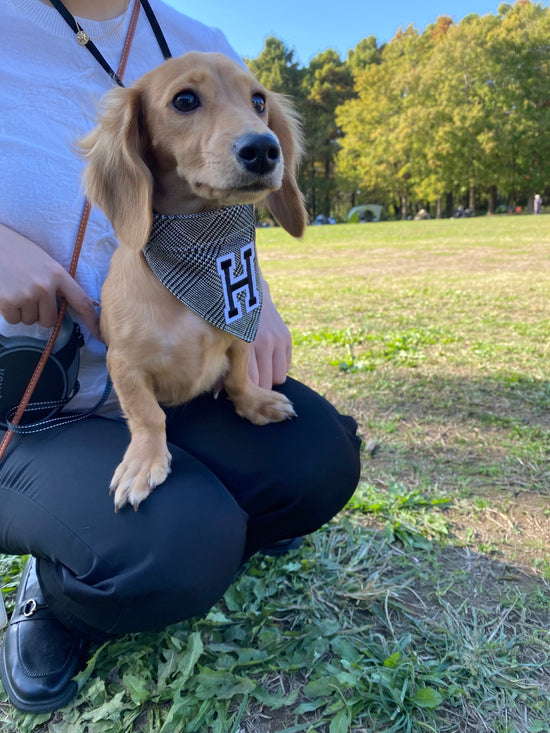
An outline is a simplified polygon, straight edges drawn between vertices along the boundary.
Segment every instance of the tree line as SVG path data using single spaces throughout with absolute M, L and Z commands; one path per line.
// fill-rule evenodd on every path
M 250 69 L 266 87 L 293 96 L 304 123 L 306 154 L 300 181 L 311 217 L 321 214 L 344 218 L 351 206 L 363 203 L 382 203 L 388 216 L 405 218 L 424 208 L 433 217 L 451 216 L 459 206 L 480 214 L 530 205 L 538 192 L 548 204 L 550 195 L 550 10 L 528 0 L 518 0 L 514 5 L 502 4 L 496 14 L 466 16 L 458 25 L 448 16 L 439 17 L 421 33 L 413 26 L 398 30 L 391 42 L 380 45 L 372 34 L 359 42 L 343 60 L 333 48 L 320 53 L 305 66 L 299 64 L 293 51 L 273 35 L 266 39 L 264 48 L 256 59 L 245 59 Z

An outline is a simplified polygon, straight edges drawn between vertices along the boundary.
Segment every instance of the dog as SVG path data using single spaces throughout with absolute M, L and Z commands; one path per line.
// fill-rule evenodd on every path
M 107 366 L 130 430 L 131 440 L 110 484 L 116 511 L 130 503 L 135 509 L 169 475 L 171 458 L 167 447 L 164 410 L 159 405 L 180 405 L 213 388 L 221 381 L 238 414 L 259 426 L 296 416 L 292 404 L 283 394 L 256 386 L 248 376 L 249 342 L 212 324 L 175 296 L 153 271 L 145 256 L 156 215 L 162 222 L 190 214 L 192 223 L 204 216 L 217 220 L 218 212 L 264 203 L 278 223 L 294 237 L 302 238 L 308 217 L 295 176 L 303 146 L 298 117 L 287 97 L 268 91 L 242 66 L 221 54 L 194 52 L 164 62 L 128 88 L 114 88 L 105 97 L 96 127 L 78 144 L 86 161 L 84 184 L 89 201 L 101 208 L 110 220 L 119 241 L 102 290 L 100 328 L 107 347 Z M 219 277 L 231 301 L 231 275 L 218 264 Z M 238 305 L 235 292 L 232 306 L 248 311 L 250 305 Z M 232 265 L 231 255 L 223 267 Z M 242 298 L 250 296 L 244 287 Z

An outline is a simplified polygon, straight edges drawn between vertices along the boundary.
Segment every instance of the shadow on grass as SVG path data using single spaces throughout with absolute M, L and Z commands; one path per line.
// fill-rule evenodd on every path
M 342 377 L 348 382 L 341 393 L 353 393 L 353 397 L 340 406 L 358 417 L 365 438 L 376 441 L 378 449 L 375 462 L 365 462 L 365 472 L 369 481 L 376 480 L 377 473 L 387 473 L 387 480 L 422 486 L 435 485 L 454 494 L 466 490 L 471 494 L 531 492 L 550 497 L 550 458 L 548 452 L 550 441 L 550 382 L 516 375 L 497 374 L 475 379 L 453 375 L 427 374 L 419 370 L 401 370 L 386 374 L 353 374 L 338 378 L 334 391 L 340 386 Z

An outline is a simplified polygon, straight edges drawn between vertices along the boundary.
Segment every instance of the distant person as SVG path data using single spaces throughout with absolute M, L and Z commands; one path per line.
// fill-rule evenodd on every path
M 542 206 L 542 198 L 540 194 L 536 194 L 534 198 L 534 214 L 536 215 L 541 214 Z

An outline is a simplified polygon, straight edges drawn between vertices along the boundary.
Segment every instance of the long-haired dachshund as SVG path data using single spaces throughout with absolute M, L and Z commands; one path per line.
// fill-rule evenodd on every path
M 194 277 L 178 268 L 178 246 L 192 250 L 195 231 L 202 237 L 202 218 L 216 233 L 214 244 L 202 243 L 193 256 L 199 261 L 206 250 L 215 252 L 214 275 L 196 275 L 195 280 L 208 311 L 206 283 L 216 279 L 223 295 L 227 323 L 249 315 L 260 305 L 259 272 L 254 270 L 254 249 L 237 243 L 236 253 L 223 254 L 216 242 L 235 239 L 231 232 L 226 236 L 218 215 L 235 211 L 237 220 L 255 204 L 263 200 L 276 220 L 293 236 L 302 237 L 308 217 L 294 175 L 301 152 L 301 141 L 296 114 L 285 97 L 267 91 L 247 70 L 223 55 L 193 52 L 166 62 L 127 88 L 115 88 L 107 94 L 97 126 L 80 144 L 88 163 L 85 173 L 86 192 L 91 202 L 101 207 L 112 223 L 120 245 L 115 252 L 102 292 L 101 332 L 108 346 L 107 365 L 130 428 L 131 441 L 111 483 L 116 511 L 129 502 L 135 509 L 169 474 L 171 457 L 166 443 L 165 414 L 159 404 L 178 405 L 210 390 L 223 378 L 225 389 L 239 415 L 258 425 L 282 421 L 295 415 L 292 405 L 283 394 L 257 386 L 248 378 L 249 335 L 229 333 L 201 316 L 179 298 L 173 279 Z M 151 243 L 152 230 L 168 228 L 171 221 L 183 221 L 183 228 L 170 235 L 170 261 L 167 265 Z

